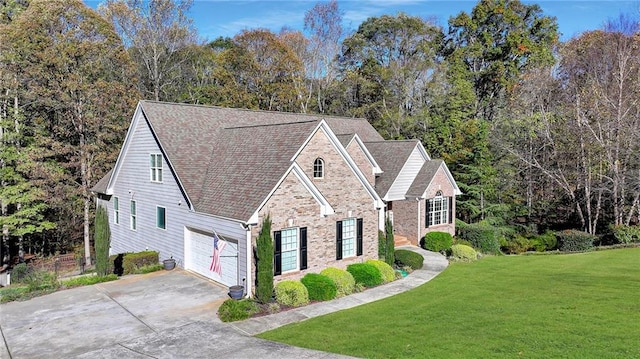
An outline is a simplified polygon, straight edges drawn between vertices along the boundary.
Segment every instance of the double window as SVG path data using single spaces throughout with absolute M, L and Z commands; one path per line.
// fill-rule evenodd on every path
M 338 260 L 349 257 L 358 256 L 363 255 L 363 243 L 362 239 L 363 225 L 363 218 L 350 218 L 336 222 L 336 259 Z
M 437 191 L 435 198 L 427 199 L 426 204 L 426 227 L 438 225 L 443 224 L 451 223 L 452 218 L 451 213 L 451 209 L 450 197 L 444 197 L 441 191 Z
M 162 154 L 150 154 L 150 178 L 151 182 L 155 182 L 160 183 L 162 182 L 162 177 L 163 163 Z
M 114 197 L 113 205 L 114 213 L 114 224 L 119 224 L 119 199 L 118 197 Z
M 279 275 L 283 273 L 299 270 L 307 269 L 307 227 L 300 228 L 289 228 L 274 232 L 274 275 Z
M 137 214 L 136 201 L 132 200 L 131 199 L 130 206 L 130 229 L 132 230 L 136 230 L 137 228 Z

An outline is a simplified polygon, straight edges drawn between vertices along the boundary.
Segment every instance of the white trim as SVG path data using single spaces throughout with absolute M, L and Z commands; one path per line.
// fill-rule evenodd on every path
M 165 231 L 167 230 L 167 211 L 166 206 L 156 205 L 156 218 L 155 229 L 157 229 Z M 164 228 L 159 227 L 158 224 L 158 209 L 160 208 L 164 209 Z
M 248 298 L 252 296 L 253 290 L 252 269 L 253 271 L 253 246 L 252 239 L 251 226 L 246 224 L 246 227 L 244 226 L 246 233 L 246 266 L 245 270 L 246 276 L 246 280 L 244 281 L 246 297 Z
M 447 177 L 451 184 L 454 189 L 454 196 L 461 195 L 463 194 L 459 188 L 447 166 L 446 167 L 446 162 L 442 161 L 440 168 L 443 168 Z M 427 192 L 430 187 L 433 183 L 433 181 L 435 177 L 435 174 L 434 176 L 425 188 L 425 190 L 420 197 L 420 198 L 424 199 L 428 199 L 427 196 Z M 437 170 L 436 173 L 437 175 Z
M 346 148 L 353 142 L 355 141 L 358 146 L 362 149 L 365 156 L 369 162 L 372 167 L 373 174 L 376 175 L 381 174 L 384 172 L 379 166 L 372 154 L 369 152 L 364 143 L 357 134 L 353 134 L 355 135 L 353 137 L 345 147 Z
M 120 204 L 119 197 L 117 196 L 113 196 L 114 201 L 113 202 L 113 212 L 114 217 L 113 221 L 114 225 L 120 225 Z M 116 204 L 117 201 L 117 210 L 115 205 Z
M 130 199 L 129 218 L 129 229 L 133 231 L 137 231 L 138 223 L 137 218 L 138 220 L 138 212 L 137 201 L 133 199 Z M 132 208 L 135 208 L 135 214 L 133 213 Z
M 149 173 L 150 177 L 149 178 L 150 182 L 155 183 L 163 183 L 162 176 L 163 178 L 163 167 L 164 157 L 162 153 L 149 153 L 149 161 L 150 159 L 149 168 L 150 172 Z M 158 155 L 161 161 L 160 163 L 160 167 L 156 166 Z M 156 179 L 154 181 L 153 176 L 155 170 L 155 175 Z M 151 165 L 151 158 L 153 158 L 153 165 Z

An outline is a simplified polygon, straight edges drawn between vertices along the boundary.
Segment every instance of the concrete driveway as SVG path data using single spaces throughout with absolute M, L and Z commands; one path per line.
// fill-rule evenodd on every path
M 23 302 L 13 302 L 0 305 L 0 358 L 28 358 L 214 358 L 218 357 L 237 358 L 346 358 L 341 356 L 274 343 L 242 334 L 231 325 L 221 323 L 216 314 L 218 306 L 228 297 L 226 288 L 183 270 L 157 272 L 145 275 L 126 276 L 116 281 L 62 291 Z

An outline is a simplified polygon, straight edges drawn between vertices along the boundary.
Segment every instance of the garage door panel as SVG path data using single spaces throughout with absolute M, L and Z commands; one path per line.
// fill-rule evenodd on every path
M 213 258 L 213 247 L 214 243 L 213 234 L 197 231 L 189 231 L 189 242 L 187 250 L 191 251 L 190 252 L 184 267 L 204 276 L 229 286 L 238 284 L 237 272 L 238 262 L 238 244 L 231 239 L 219 236 L 219 246 L 222 250 L 220 253 L 220 263 L 221 271 L 220 275 L 211 269 Z

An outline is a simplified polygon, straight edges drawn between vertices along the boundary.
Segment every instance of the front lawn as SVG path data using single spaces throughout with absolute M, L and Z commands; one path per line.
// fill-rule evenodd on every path
M 545 256 L 512 256 L 486 257 L 474 263 L 452 263 L 448 269 L 430 282 L 416 289 L 370 304 L 290 325 L 259 335 L 263 338 L 308 348 L 360 357 L 379 358 L 640 358 L 640 347 L 636 344 L 640 335 L 640 248 L 633 248 L 576 254 Z

